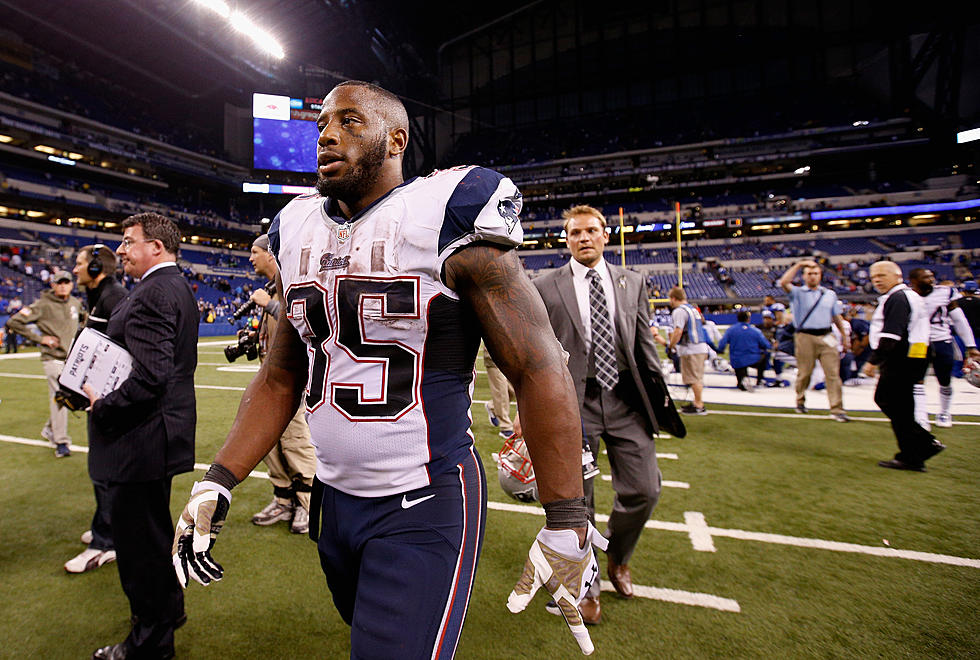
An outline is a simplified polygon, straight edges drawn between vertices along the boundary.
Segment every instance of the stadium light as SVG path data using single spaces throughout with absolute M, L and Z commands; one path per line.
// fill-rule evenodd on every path
M 230 20 L 232 27 L 249 37 L 258 48 L 278 59 L 284 59 L 284 51 L 279 43 L 273 38 L 271 34 L 255 25 L 249 18 L 240 11 L 231 13 Z
M 230 8 L 227 3 L 222 0 L 194 0 L 200 5 L 213 11 L 226 19 L 228 19 L 231 13 Z
M 977 140 L 980 140 L 980 128 L 976 128 L 964 131 L 957 133 L 957 143 L 961 144 Z

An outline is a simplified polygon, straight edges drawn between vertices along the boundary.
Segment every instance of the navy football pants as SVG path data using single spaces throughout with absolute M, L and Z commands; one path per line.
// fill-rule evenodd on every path
M 486 482 L 483 466 L 474 449 L 454 471 L 433 477 L 431 485 L 401 494 L 374 498 L 356 497 L 325 485 L 323 489 L 318 546 L 321 564 L 336 607 L 344 620 L 351 626 L 351 658 L 384 659 L 452 658 L 460 635 L 482 545 L 486 513 Z

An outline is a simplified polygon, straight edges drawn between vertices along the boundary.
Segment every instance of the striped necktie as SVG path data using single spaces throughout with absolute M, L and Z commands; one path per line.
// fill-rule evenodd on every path
M 591 269 L 586 273 L 590 283 L 589 290 L 592 345 L 592 358 L 594 362 L 594 370 L 596 379 L 603 388 L 610 390 L 617 384 L 619 377 L 606 296 L 598 273 Z

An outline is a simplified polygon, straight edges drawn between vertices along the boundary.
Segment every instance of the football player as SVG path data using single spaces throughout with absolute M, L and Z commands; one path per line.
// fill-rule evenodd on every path
M 210 552 L 231 501 L 231 491 L 275 444 L 303 396 L 317 460 L 309 533 L 315 541 L 335 606 L 351 628 L 351 657 L 450 658 L 455 652 L 472 587 L 486 519 L 486 480 L 469 428 L 474 361 L 481 338 L 516 392 L 546 520 L 529 553 L 524 572 L 506 604 L 514 612 L 522 610 L 541 584 L 547 585 L 584 654 L 594 650 L 576 605 L 598 573 L 592 546 L 606 543 L 590 524 L 582 489 L 581 428 L 575 391 L 541 300 L 513 250 L 522 243 L 520 191 L 502 174 L 479 167 L 457 167 L 403 182 L 402 161 L 408 142 L 408 117 L 398 97 L 372 84 L 350 80 L 335 87 L 325 98 L 319 118 L 317 193 L 299 196 L 282 209 L 269 227 L 270 248 L 280 267 L 279 288 L 285 301 L 282 320 L 267 359 L 246 392 L 225 443 L 182 513 L 174 543 L 174 565 L 182 585 L 192 578 L 206 585 L 224 574 Z
M 915 268 L 909 272 L 909 282 L 912 289 L 922 297 L 930 325 L 928 359 L 940 384 L 940 412 L 934 417 L 937 427 L 952 427 L 952 417 L 950 411 L 953 392 L 951 382 L 954 359 L 954 353 L 952 333 L 953 329 L 967 347 L 967 359 L 975 359 L 980 356 L 975 339 L 963 311 L 957 308 L 956 300 L 962 296 L 952 286 L 936 285 L 934 272 L 926 268 Z M 915 420 L 926 429 L 930 429 L 924 382 L 919 382 L 914 386 Z

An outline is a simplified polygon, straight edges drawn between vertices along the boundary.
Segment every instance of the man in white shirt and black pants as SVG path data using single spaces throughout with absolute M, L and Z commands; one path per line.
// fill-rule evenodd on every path
M 925 471 L 924 461 L 946 448 L 932 434 L 917 423 L 914 414 L 913 387 L 924 375 L 929 334 L 929 324 L 921 298 L 904 284 L 900 267 L 893 262 L 881 261 L 872 265 L 870 275 L 873 286 L 881 294 L 871 322 L 870 335 L 871 355 L 863 370 L 866 375 L 872 376 L 877 366 L 881 371 L 875 392 L 875 402 L 890 420 L 900 449 L 893 459 L 880 461 L 878 466 L 900 470 Z

